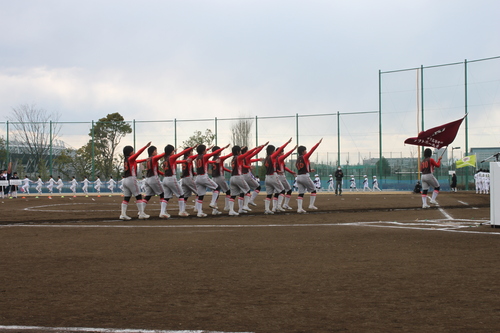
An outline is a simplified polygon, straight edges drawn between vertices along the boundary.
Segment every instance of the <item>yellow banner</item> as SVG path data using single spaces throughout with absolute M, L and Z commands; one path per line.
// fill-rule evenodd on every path
M 476 155 L 469 155 L 471 156 L 467 156 L 461 159 L 456 161 L 456 168 L 460 168 L 468 166 L 476 167 Z

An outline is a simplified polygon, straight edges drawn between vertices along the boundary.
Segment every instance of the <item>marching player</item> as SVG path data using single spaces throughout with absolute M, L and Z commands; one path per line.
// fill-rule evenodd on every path
M 357 187 L 356 186 L 356 182 L 354 176 L 355 175 L 351 175 L 350 182 L 350 191 L 358 191 Z
M 196 164 L 196 171 L 197 175 L 196 178 L 195 183 L 197 187 L 198 198 L 196 202 L 197 217 L 204 217 L 208 216 L 203 212 L 203 200 L 206 193 L 206 189 L 209 188 L 216 191 L 220 190 L 219 186 L 211 179 L 208 176 L 208 165 L 209 159 L 229 146 L 229 144 L 222 148 L 211 153 L 207 153 L 207 147 L 202 144 L 196 148 L 198 154 L 195 160 Z M 214 205 L 212 209 L 216 208 Z
M 29 195 L 31 193 L 29 192 L 30 184 L 34 181 L 31 181 L 27 175 L 26 175 L 24 179 L 23 180 L 23 187 L 22 185 L 21 190 L 25 193 Z
M 374 174 L 373 179 L 373 186 L 372 191 L 379 190 L 377 191 L 381 191 L 381 189 L 379 187 L 378 181 L 376 176 Z
M 315 178 L 313 182 L 314 182 L 315 186 L 317 191 L 321 190 L 321 180 L 318 174 L 315 174 Z
M 229 203 L 231 196 L 230 190 L 224 176 L 224 172 L 230 172 L 232 171 L 224 167 L 224 161 L 229 157 L 233 156 L 233 153 L 224 156 L 220 156 L 221 152 L 213 156 L 213 160 L 209 162 L 212 168 L 212 180 L 220 187 L 220 191 L 226 194 L 225 199 L 225 205 L 224 210 L 229 210 Z M 222 213 L 217 210 L 217 201 L 220 193 L 215 190 L 214 189 L 212 197 L 211 206 L 215 207 L 212 213 L 214 215 L 218 215 Z M 221 148 L 217 146 L 212 147 L 212 152 L 216 151 Z
M 99 195 L 100 193 L 101 186 L 102 184 L 102 180 L 101 182 L 100 177 L 99 174 L 94 182 L 94 188 Z
M 289 206 L 289 202 L 291 198 L 292 189 L 289 182 L 286 178 L 285 172 L 287 172 L 295 176 L 296 176 L 296 173 L 288 168 L 285 164 L 285 159 L 297 148 L 297 144 L 293 149 L 286 153 L 281 152 L 278 157 L 277 164 L 277 168 L 278 178 L 283 186 L 284 189 L 280 195 L 278 199 L 278 204 L 277 209 L 281 211 L 285 209 L 293 209 Z
M 73 195 L 74 198 L 76 195 L 76 187 L 78 183 L 75 177 L 76 176 L 73 176 L 71 181 L 70 184 L 70 190 L 72 191 Z
M 114 194 L 114 190 L 116 183 L 116 182 L 111 175 L 110 178 L 108 182 L 108 187 L 106 187 L 110 190 L 111 194 Z
M 280 193 L 285 190 L 280 181 L 276 170 L 277 162 L 277 158 L 281 153 L 286 146 L 291 142 L 292 138 L 290 138 L 287 142 L 277 149 L 272 145 L 268 145 L 266 149 L 267 155 L 265 159 L 264 165 L 266 169 L 266 175 L 265 182 L 267 195 L 265 201 L 265 214 L 274 214 L 274 212 L 283 211 L 285 210 L 283 208 L 279 209 L 277 204 Z M 272 199 L 272 210 L 270 209 L 271 201 Z
M 317 148 L 322 141 L 322 138 L 316 145 L 312 147 L 308 153 L 306 146 L 299 146 L 297 150 L 298 156 L 296 163 L 296 167 L 298 171 L 297 182 L 299 194 L 297 200 L 298 206 L 297 213 L 307 213 L 303 208 L 303 198 L 306 191 L 311 192 L 310 199 L 309 209 L 317 209 L 314 204 L 316 197 L 316 190 L 312 181 L 310 177 L 309 173 L 316 170 L 310 168 L 310 163 L 309 158 L 311 155 Z
M 328 183 L 328 191 L 334 191 L 334 180 L 332 175 L 330 173 L 329 178 L 329 179 L 327 183 Z
M 246 194 L 244 198 L 244 207 L 249 208 L 248 205 L 256 206 L 255 200 L 261 190 L 260 181 L 257 176 L 254 175 L 251 168 L 251 163 L 262 161 L 259 159 L 253 159 L 254 156 L 261 152 L 264 147 L 268 144 L 268 142 L 265 144 L 254 148 L 249 152 L 247 147 L 241 148 L 241 154 L 246 156 L 242 164 L 242 169 L 243 177 L 247 184 L 249 185 L 250 189 Z
M 128 203 L 133 195 L 136 199 L 136 203 L 139 213 L 139 219 L 146 219 L 151 217 L 144 212 L 145 207 L 145 203 L 139 190 L 137 179 L 137 165 L 136 161 L 139 155 L 147 148 L 151 145 L 151 141 L 148 144 L 140 149 L 135 154 L 133 146 L 127 146 L 123 147 L 124 163 L 123 184 L 124 198 L 121 205 L 121 214 L 119 218 L 123 220 L 128 220 L 132 219 L 127 214 Z
M 422 174 L 421 178 L 422 182 L 422 200 L 423 204 L 422 208 L 428 208 L 430 207 L 427 202 L 427 194 L 430 187 L 433 187 L 434 189 L 432 196 L 429 202 L 433 204 L 437 205 L 436 199 L 439 193 L 440 187 L 438 180 L 434 177 L 433 172 L 435 167 L 439 168 L 441 166 L 441 162 L 442 156 L 439 157 L 437 163 L 432 157 L 432 150 L 428 148 L 424 150 L 424 158 L 421 164 L 421 170 Z
M 56 188 L 59 192 L 60 195 L 62 193 L 62 191 L 64 184 L 60 176 L 58 176 L 58 179 L 56 183 L 57 184 Z
M 364 177 L 363 184 L 363 191 L 367 191 L 365 190 L 371 191 L 371 188 L 369 186 L 368 179 L 367 175 L 362 176 Z
M 245 195 L 250 189 L 242 174 L 243 164 L 245 161 L 245 154 L 241 154 L 241 146 L 232 146 L 232 152 L 233 158 L 231 162 L 232 169 L 231 172 L 230 185 L 230 189 L 231 197 L 228 204 L 229 208 L 229 216 L 236 216 L 242 213 L 247 213 L 247 211 L 244 207 L 244 199 Z M 239 201 L 239 210 L 237 213 L 234 209 L 235 200 L 237 195 L 239 196 L 238 203 Z M 248 155 L 250 152 L 245 153 Z
M 185 202 L 187 203 L 189 197 L 194 193 L 197 197 L 197 190 L 196 185 L 194 179 L 193 166 L 193 162 L 197 155 L 193 155 L 193 150 L 188 150 L 184 155 L 182 160 L 178 160 L 177 163 L 181 165 L 182 172 L 181 173 L 181 179 L 180 183 Z
M 175 149 L 172 145 L 168 144 L 164 149 L 164 161 L 162 165 L 164 172 L 163 186 L 165 193 L 163 204 L 165 208 L 165 216 L 170 216 L 166 213 L 168 202 L 174 195 L 178 198 L 179 215 L 184 217 L 189 215 L 186 211 L 185 207 L 186 203 L 184 198 L 183 191 L 182 191 L 176 176 L 176 171 L 177 167 L 176 162 L 179 157 L 188 152 L 193 150 L 196 146 L 187 148 L 175 155 Z
M 55 181 L 52 176 L 51 174 L 49 181 L 45 184 L 49 184 L 47 186 L 48 191 L 49 189 L 49 194 L 52 194 L 53 192 L 53 188 L 56 182 Z
M 83 185 L 82 188 L 83 193 L 86 195 L 88 194 L 88 187 L 90 182 L 87 177 L 88 176 L 84 176 L 84 180 L 82 182 Z
M 166 153 L 157 154 L 157 149 L 154 145 L 147 148 L 148 158 L 146 159 L 137 160 L 136 163 L 141 163 L 146 162 L 146 166 L 145 191 L 145 197 L 144 199 L 145 207 L 153 195 L 160 195 L 160 211 L 159 218 L 168 218 L 171 216 L 166 213 L 167 202 L 164 199 L 164 190 L 161 182 L 158 175 L 163 175 L 163 172 L 159 171 L 159 159 L 163 157 Z
M 40 175 L 39 174 L 38 179 L 36 183 L 37 185 L 35 189 L 36 189 L 39 195 L 43 194 L 42 193 L 42 187 L 44 183 L 42 180 Z

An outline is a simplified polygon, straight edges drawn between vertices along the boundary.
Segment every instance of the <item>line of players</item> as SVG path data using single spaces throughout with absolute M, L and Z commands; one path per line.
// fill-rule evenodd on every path
M 37 181 L 32 181 L 27 175 L 22 181 L 23 185 L 19 188 L 21 192 L 29 195 L 31 184 L 36 184 L 35 189 L 39 195 L 41 195 L 45 184 L 49 194 L 53 194 L 55 189 L 61 194 L 65 184 L 59 175 L 57 181 L 50 175 L 48 181 L 44 182 L 39 175 Z M 100 193 L 102 185 L 108 184 L 107 187 L 113 195 L 117 183 L 111 176 L 108 182 L 102 182 L 98 176 L 94 182 L 89 181 L 86 176 L 82 182 L 79 182 L 73 176 L 70 182 L 70 189 L 74 196 L 77 194 L 77 186 L 81 183 L 82 185 L 82 190 L 84 194 L 88 194 L 89 185 L 93 184 L 94 188 L 97 193 Z M 12 197 L 17 198 L 17 186 L 13 186 L 10 192 Z M 19 179 L 16 172 L 10 179 Z
M 474 174 L 474 178 L 476 194 L 489 194 L 490 186 L 490 174 L 489 170 L 486 170 L 480 169 Z
M 310 192 L 309 209 L 315 210 L 316 189 L 309 173 L 316 170 L 311 169 L 309 158 L 322 141 L 322 139 L 308 151 L 305 146 L 296 146 L 285 153 L 285 148 L 291 142 L 292 138 L 278 148 L 268 143 L 251 149 L 247 147 L 233 146 L 230 153 L 223 156 L 222 153 L 230 144 L 223 147 L 199 145 L 186 148 L 179 153 L 171 144 L 165 146 L 163 153 L 158 153 L 157 148 L 149 143 L 136 152 L 131 145 L 123 148 L 124 160 L 123 188 L 124 198 L 121 205 L 120 220 L 131 220 L 127 213 L 130 199 L 135 196 L 139 219 L 146 219 L 150 217 L 145 211 L 149 200 L 157 194 L 160 198 L 160 218 L 170 218 L 167 209 L 170 199 L 174 196 L 178 197 L 179 216 L 190 216 L 186 209 L 186 202 L 191 195 L 196 195 L 195 212 L 198 217 L 207 217 L 204 211 L 204 198 L 208 189 L 212 190 L 211 200 L 208 205 L 212 211 L 212 215 L 219 215 L 218 202 L 220 195 L 224 195 L 224 209 L 231 217 L 251 212 L 250 205 L 256 206 L 255 199 L 261 190 L 260 185 L 251 171 L 253 163 L 261 161 L 266 172 L 265 186 L 266 184 L 265 215 L 291 210 L 290 201 L 292 189 L 285 176 L 285 171 L 295 175 L 298 189 L 297 213 L 307 213 L 303 206 L 305 192 Z M 146 163 L 146 195 L 142 196 L 137 179 L 137 163 Z M 291 170 L 285 166 L 285 160 L 296 148 L 298 156 L 296 163 L 297 172 Z M 231 170 L 224 167 L 224 160 L 231 158 Z M 266 157 L 262 159 L 255 158 L 265 147 Z M 137 159 L 147 148 L 148 157 L 144 159 Z M 232 173 L 228 184 L 225 179 L 224 172 Z M 177 165 L 181 165 L 180 182 L 177 178 Z M 209 165 L 211 169 L 211 179 L 209 175 Z
M 337 195 L 337 193 L 341 194 L 342 190 L 342 179 L 337 177 L 337 181 L 335 181 L 333 176 L 329 174 L 329 180 L 327 181 L 328 187 L 327 191 L 335 191 Z M 372 182 L 372 188 L 370 188 L 368 176 L 363 174 L 363 191 L 377 191 L 375 190 L 381 191 L 377 178 L 374 174 Z M 354 175 L 350 175 L 349 186 L 349 191 L 359 191 L 357 187 L 355 177 Z M 314 182 L 317 189 L 320 190 L 321 188 L 321 181 L 318 175 L 316 173 Z M 338 183 L 337 188 L 335 188 L 335 183 Z M 340 171 L 340 166 L 339 169 Z

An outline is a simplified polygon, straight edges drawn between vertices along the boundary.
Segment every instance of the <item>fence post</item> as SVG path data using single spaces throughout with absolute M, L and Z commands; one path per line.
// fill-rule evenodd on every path
M 92 119 L 92 126 L 91 130 L 92 138 L 92 171 L 91 169 L 92 180 L 96 179 L 95 178 L 95 133 L 94 122 Z
M 338 157 L 337 166 L 340 166 L 341 164 L 341 154 L 340 149 L 341 151 L 340 144 L 340 114 L 338 110 L 337 113 L 337 123 L 338 141 Z
M 49 121 L 49 132 L 50 136 L 49 157 L 50 173 L 52 176 L 53 172 L 53 155 L 52 157 L 53 151 L 52 152 L 53 145 L 52 128 L 52 121 Z
M 296 137 L 297 147 L 299 144 L 299 123 L 298 119 L 299 117 L 297 112 L 296 114 Z
M 218 129 L 217 122 L 217 117 L 215 117 L 215 134 L 214 132 L 215 136 L 215 144 L 217 147 L 218 143 L 218 132 L 217 127 Z
M 468 82 L 467 73 L 467 59 L 465 59 L 464 62 L 464 75 L 465 103 L 465 116 L 468 112 Z M 468 140 L 468 117 L 466 116 L 465 123 L 465 151 L 467 157 L 469 153 Z M 469 190 L 469 174 L 468 171 L 465 175 L 465 190 Z
M 6 124 L 6 147 L 7 151 L 6 158 L 6 167 L 8 167 L 8 165 L 10 157 L 9 140 L 9 122 L 7 119 Z
M 174 146 L 177 147 L 177 121 L 175 117 L 174 120 Z

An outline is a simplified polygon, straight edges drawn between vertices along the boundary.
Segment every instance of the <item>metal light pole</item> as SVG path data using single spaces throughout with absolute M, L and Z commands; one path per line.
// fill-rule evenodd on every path
M 459 149 L 461 149 L 461 147 L 452 147 L 451 150 L 451 166 L 453 166 L 453 157 L 454 153 L 453 155 L 454 150 Z M 455 169 L 454 167 L 453 169 Z

